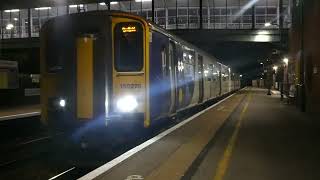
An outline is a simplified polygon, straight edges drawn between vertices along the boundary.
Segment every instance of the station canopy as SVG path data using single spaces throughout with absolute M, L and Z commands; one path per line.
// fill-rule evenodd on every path
M 0 10 L 9 9 L 32 8 L 45 6 L 46 7 L 51 6 L 51 7 L 63 5 L 77 4 L 94 3 L 105 2 L 110 1 L 108 0 L 1 0 L 0 3 Z M 271 6 L 277 6 L 279 2 L 279 0 L 203 0 L 202 2 L 205 7 L 205 5 L 224 6 L 242 6 L 249 3 L 250 4 L 262 5 Z M 154 0 L 156 6 L 160 4 L 165 4 L 170 7 L 171 6 L 175 5 L 176 3 L 180 5 L 184 4 L 185 3 L 190 5 L 194 5 L 199 4 L 199 0 Z M 132 0 L 131 1 L 136 2 L 150 3 L 151 0 Z M 131 0 L 114 0 L 115 1 L 119 2 L 124 1 L 129 1 Z M 112 2 L 113 0 L 109 0 Z M 287 1 L 289 0 L 285 0 L 283 1 Z

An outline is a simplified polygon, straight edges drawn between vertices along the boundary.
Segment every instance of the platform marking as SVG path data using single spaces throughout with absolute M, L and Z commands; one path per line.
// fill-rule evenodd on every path
M 218 108 L 217 111 L 220 111 L 224 109 L 226 107 L 222 106 Z
M 0 117 L 0 121 L 4 121 L 18 118 L 22 118 L 36 116 L 38 116 L 42 113 L 39 111 L 34 111 L 36 112 L 22 113 L 13 115 L 3 116 Z
M 191 121 L 201 115 L 225 101 L 235 95 L 236 94 L 233 94 L 211 106 L 200 112 L 183 121 L 167 130 L 152 138 L 132 149 L 128 151 L 121 155 L 89 173 L 78 179 L 79 180 L 90 180 L 96 178 L 109 170 L 115 166 L 119 164 L 135 154 L 142 150 L 161 139 L 167 135 Z
M 49 179 L 47 180 L 53 180 L 63 175 L 64 174 L 65 174 L 75 169 L 77 167 L 73 167 L 69 169 L 53 177 L 52 177 Z
M 51 139 L 53 137 L 51 136 L 45 136 L 47 137 L 43 137 L 35 139 L 25 142 L 18 144 L 18 146 L 24 145 L 39 141 L 47 139 Z
M 10 164 L 17 162 L 17 160 L 13 160 L 0 164 L 0 167 L 9 165 Z
M 213 180 L 223 180 L 224 176 L 229 165 L 229 164 L 235 144 L 237 140 L 241 125 L 248 107 L 249 103 L 251 99 L 251 95 L 250 93 L 247 101 L 241 113 L 235 129 L 232 135 L 224 152 L 223 156 L 220 160 L 217 167 L 215 172 L 216 172 L 214 177 Z
M 143 176 L 139 175 L 132 175 L 128 176 L 125 180 L 144 180 Z

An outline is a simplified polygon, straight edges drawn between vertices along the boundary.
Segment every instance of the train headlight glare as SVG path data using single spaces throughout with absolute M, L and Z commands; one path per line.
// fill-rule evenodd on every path
M 59 102 L 59 106 L 61 107 L 65 107 L 66 105 L 66 100 L 62 99 L 60 99 Z
M 135 109 L 137 108 L 138 104 L 138 103 L 135 97 L 133 96 L 125 96 L 121 98 L 117 101 L 117 106 L 118 110 L 120 110 L 122 112 L 131 112 Z

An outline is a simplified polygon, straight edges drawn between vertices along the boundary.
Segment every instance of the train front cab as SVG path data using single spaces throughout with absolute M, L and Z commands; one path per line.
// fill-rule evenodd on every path
M 77 14 L 55 18 L 47 23 L 42 30 L 41 35 L 41 87 L 42 121 L 48 124 L 52 127 L 65 128 L 72 128 L 81 126 L 84 124 L 97 124 L 97 122 L 109 123 L 121 120 L 130 120 L 134 117 L 138 117 L 140 124 L 147 126 L 150 124 L 147 107 L 147 84 L 148 80 L 146 62 L 145 64 L 148 51 L 146 32 L 147 25 L 135 17 L 121 16 L 121 14 L 115 14 L 111 15 L 104 12 L 93 12 L 85 15 Z M 128 58 L 135 62 L 128 61 Z
M 107 123 L 118 123 L 116 121 L 121 121 L 121 123 L 132 123 L 132 121 L 137 122 L 145 127 L 150 126 L 148 93 L 149 71 L 149 37 L 147 33 L 149 29 L 148 25 L 144 21 L 137 19 L 132 19 L 114 16 L 112 18 L 113 56 L 113 69 L 112 77 L 113 85 L 112 106 L 110 106 L 110 112 L 107 119 Z

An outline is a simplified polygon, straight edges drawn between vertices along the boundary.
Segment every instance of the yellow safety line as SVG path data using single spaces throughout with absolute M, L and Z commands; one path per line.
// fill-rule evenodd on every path
M 247 101 L 240 115 L 240 117 L 236 125 L 236 127 L 233 133 L 225 150 L 223 156 L 220 160 L 217 168 L 215 172 L 216 172 L 214 177 L 213 180 L 223 180 L 225 174 L 229 165 L 229 164 L 234 147 L 238 136 L 243 119 L 248 107 L 249 103 L 249 102 L 251 99 L 251 95 L 250 93 Z

